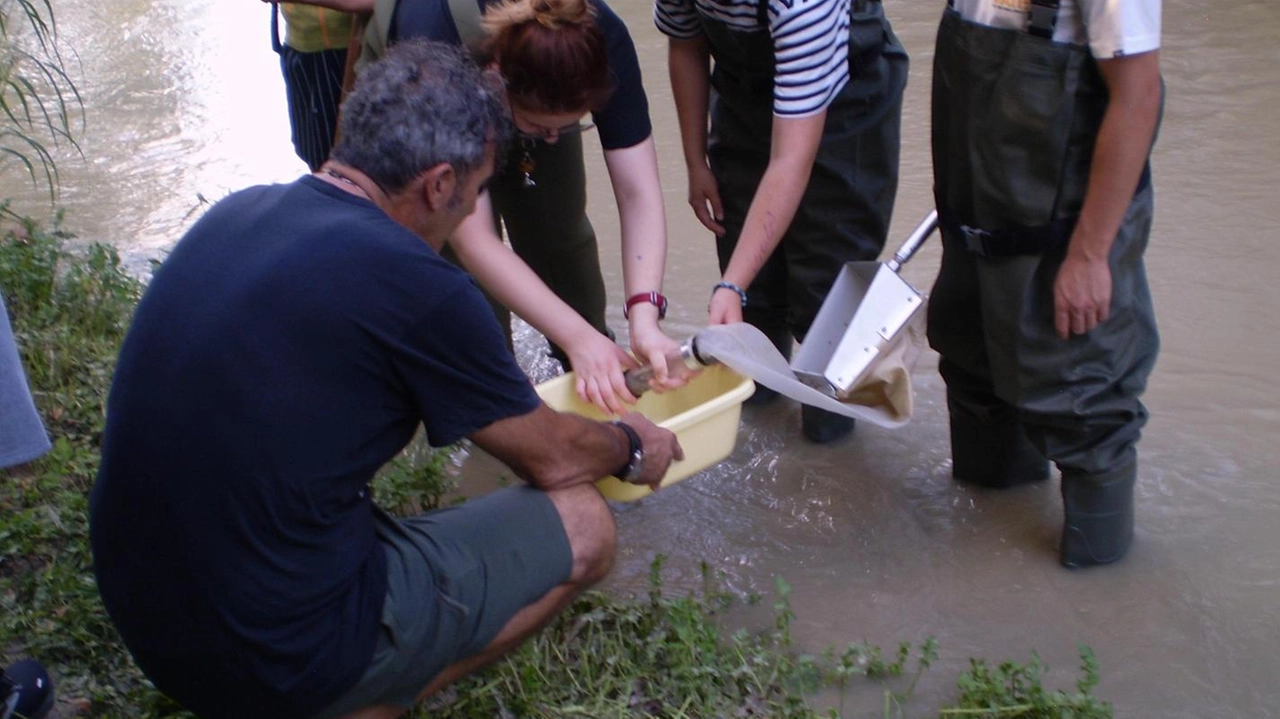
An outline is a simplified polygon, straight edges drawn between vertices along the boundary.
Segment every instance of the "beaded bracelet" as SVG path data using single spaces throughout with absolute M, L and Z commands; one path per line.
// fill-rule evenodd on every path
M 741 303 L 743 307 L 747 307 L 747 294 L 745 290 L 733 283 L 726 281 L 721 281 L 714 285 L 712 292 L 713 296 L 715 292 L 720 289 L 729 289 L 736 293 L 741 299 Z

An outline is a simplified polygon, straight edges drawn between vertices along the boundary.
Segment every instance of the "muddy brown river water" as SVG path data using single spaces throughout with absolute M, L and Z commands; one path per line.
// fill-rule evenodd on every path
M 1280 717 L 1280 393 L 1272 376 L 1280 366 L 1280 36 L 1280 5 L 1260 0 L 1166 1 L 1161 65 L 1168 85 L 1167 110 L 1153 162 L 1158 208 L 1147 261 L 1164 345 L 1146 397 L 1152 417 L 1142 440 L 1137 539 L 1128 559 L 1114 566 L 1073 573 L 1057 565 L 1055 544 L 1062 512 L 1055 482 L 1003 492 L 976 491 L 951 482 L 943 391 L 933 354 L 925 354 L 915 373 L 917 410 L 911 424 L 897 431 L 862 425 L 853 439 L 827 448 L 804 443 L 794 402 L 744 412 L 735 452 L 725 462 L 641 502 L 618 506 L 622 553 L 607 586 L 618 591 L 642 591 L 653 556 L 666 554 L 670 590 L 697 587 L 699 562 L 708 561 L 735 591 L 771 593 L 775 575 L 792 584 L 796 641 L 810 651 L 864 640 L 885 646 L 937 636 L 942 657 L 905 706 L 907 717 L 931 716 L 955 695 L 954 678 L 971 656 L 1024 661 L 1036 650 L 1051 668 L 1048 684 L 1065 689 L 1074 681 L 1078 643 L 1093 647 L 1103 670 L 1098 692 L 1124 717 Z M 86 113 L 82 158 L 61 153 L 66 227 L 84 239 L 112 242 L 139 273 L 170 246 L 206 202 L 249 184 L 290 180 L 305 169 L 292 154 L 277 63 L 268 43 L 268 8 L 252 0 L 59 0 L 55 8 L 64 40 L 78 52 Z M 712 240 L 685 205 L 684 174 L 665 67 L 665 41 L 653 27 L 645 0 L 614 0 L 636 38 L 653 107 L 670 230 L 668 331 L 690 335 L 703 323 L 708 288 L 717 278 Z M 942 0 L 888 0 L 885 5 L 913 59 L 904 122 L 902 182 L 890 245 L 900 241 L 931 205 L 927 107 L 933 35 Z M 616 215 L 609 192 L 590 198 L 611 286 L 619 287 Z M 0 193 L 33 213 L 47 212 L 47 204 L 9 167 L 0 176 Z M 870 683 L 845 695 L 844 716 L 880 716 L 884 696 Z M 539 379 L 547 375 L 540 338 L 526 327 L 521 333 L 520 360 Z M 905 268 L 907 278 L 927 289 L 938 266 L 936 240 Z M 460 462 L 462 473 L 477 483 L 493 466 L 479 455 Z M 599 152 L 590 152 L 594 186 L 607 187 Z M 743 611 L 735 621 L 762 626 L 768 615 Z M 612 313 L 622 331 L 620 296 Z

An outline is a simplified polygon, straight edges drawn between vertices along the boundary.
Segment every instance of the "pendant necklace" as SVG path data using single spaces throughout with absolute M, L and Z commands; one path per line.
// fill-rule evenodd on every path
M 527 189 L 536 187 L 536 182 L 531 175 L 535 169 L 536 165 L 529 151 L 533 148 L 533 141 L 527 138 L 521 138 L 522 155 L 518 162 L 518 170 L 523 173 L 523 177 L 522 186 Z
M 370 199 L 368 193 L 355 181 L 346 175 L 332 168 L 324 168 L 325 174 L 353 188 L 364 198 Z
M 351 186 L 358 188 L 360 187 L 357 183 L 347 176 L 331 168 L 325 168 L 325 174 Z

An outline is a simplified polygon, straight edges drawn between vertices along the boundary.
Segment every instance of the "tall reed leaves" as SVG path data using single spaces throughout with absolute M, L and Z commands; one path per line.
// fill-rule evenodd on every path
M 0 0 L 0 171 L 16 164 L 24 168 L 34 185 L 47 185 L 51 203 L 56 202 L 58 189 L 58 173 L 52 148 L 65 144 L 78 153 L 80 149 L 73 134 L 83 127 L 83 104 L 81 96 L 66 69 L 67 64 L 60 46 L 51 0 Z M 13 214 L 4 207 L 0 207 L 0 214 Z

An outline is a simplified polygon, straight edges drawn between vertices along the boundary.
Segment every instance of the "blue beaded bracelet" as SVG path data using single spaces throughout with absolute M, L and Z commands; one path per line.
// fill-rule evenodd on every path
M 726 281 L 721 281 L 714 285 L 712 293 L 713 295 L 718 290 L 723 288 L 731 290 L 737 294 L 741 299 L 741 303 L 743 307 L 747 307 L 747 294 L 745 290 L 733 283 Z

